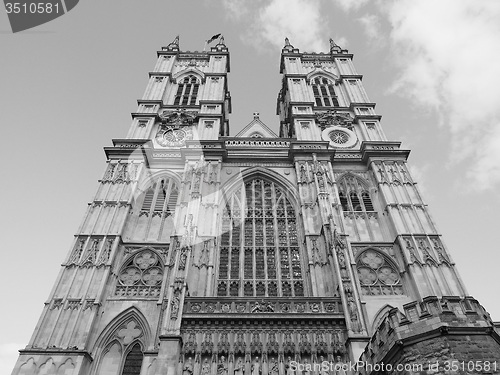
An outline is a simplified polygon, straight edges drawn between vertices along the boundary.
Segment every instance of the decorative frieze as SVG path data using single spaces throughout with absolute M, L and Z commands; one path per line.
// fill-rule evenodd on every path
M 183 316 L 219 314 L 230 314 L 253 315 L 260 314 L 279 317 L 283 318 L 283 314 L 326 315 L 331 315 L 342 316 L 342 311 L 340 298 L 294 298 L 290 301 L 285 301 L 281 298 L 230 298 L 224 297 L 210 298 L 186 297 L 184 303 Z
M 230 362 L 235 363 L 239 357 L 244 357 L 247 362 L 268 358 L 269 362 L 279 359 L 281 363 L 285 358 L 290 357 L 296 358 L 301 357 L 310 360 L 317 360 L 321 356 L 332 360 L 338 356 L 343 357 L 346 352 L 345 343 L 347 336 L 345 326 L 340 322 L 335 322 L 324 320 L 313 321 L 274 322 L 228 321 L 200 322 L 193 321 L 183 321 L 181 329 L 184 344 L 181 351 L 185 359 L 195 356 L 195 361 L 199 363 L 203 362 L 202 358 L 211 358 L 218 355 L 228 356 Z

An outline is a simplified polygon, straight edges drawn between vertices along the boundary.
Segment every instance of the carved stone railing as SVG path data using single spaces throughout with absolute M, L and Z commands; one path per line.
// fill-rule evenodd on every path
M 300 298 L 270 297 L 261 298 L 255 297 L 185 297 L 183 317 L 214 315 L 254 315 L 274 317 L 285 314 L 294 315 L 304 315 L 308 316 L 315 315 L 319 317 L 342 317 L 343 313 L 341 299 L 337 297 L 304 297 Z

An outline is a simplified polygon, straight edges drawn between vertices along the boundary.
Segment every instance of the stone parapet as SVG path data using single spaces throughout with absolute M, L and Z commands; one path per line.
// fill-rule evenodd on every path
M 404 305 L 404 314 L 396 308 L 391 310 L 374 333 L 360 359 L 367 366 L 360 373 L 373 375 L 386 373 L 381 370 L 374 370 L 376 364 L 390 364 L 394 370 L 399 365 L 401 370 L 393 373 L 416 374 L 477 373 L 500 374 L 500 337 L 489 315 L 481 305 L 473 298 L 447 297 L 440 298 L 431 296 L 425 298 L 420 302 L 414 302 Z M 482 373 L 485 364 L 491 369 Z M 454 364 L 455 372 L 451 371 Z M 469 363 L 474 365 L 468 367 Z

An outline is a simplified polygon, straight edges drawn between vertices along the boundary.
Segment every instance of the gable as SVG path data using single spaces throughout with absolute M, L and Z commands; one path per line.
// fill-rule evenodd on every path
M 276 134 L 260 120 L 258 114 L 254 114 L 254 119 L 238 133 L 235 137 L 243 137 L 264 138 L 278 138 L 277 134 Z

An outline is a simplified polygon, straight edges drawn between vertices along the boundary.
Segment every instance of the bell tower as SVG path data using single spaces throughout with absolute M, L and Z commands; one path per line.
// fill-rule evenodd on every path
M 126 138 L 113 140 L 113 147 L 105 147 L 107 167 L 77 231 L 72 245 L 30 341 L 21 354 L 12 374 L 156 374 L 177 373 L 182 342 L 180 327 L 185 295 L 189 295 L 188 272 L 192 265 L 194 247 L 199 247 L 213 255 L 214 237 L 210 229 L 215 225 L 213 207 L 220 181 L 220 156 L 203 158 L 201 140 L 216 140 L 228 134 L 228 115 L 232 108 L 227 83 L 229 68 L 229 52 L 221 36 L 207 52 L 181 52 L 178 38 L 160 50 L 144 94 L 132 116 L 132 122 Z M 213 262 L 207 258 L 199 273 L 205 274 L 212 272 Z M 211 200 L 201 207 L 202 187 Z M 191 275 L 193 294 L 196 294 L 198 275 Z M 212 286 L 200 285 L 201 290 Z
M 493 362 L 500 357 L 499 337 L 488 314 L 467 292 L 458 274 L 451 256 L 408 168 L 407 161 L 410 152 L 401 148 L 401 143 L 387 140 L 373 102 L 368 97 L 363 87 L 361 75 L 357 73 L 352 62 L 354 56 L 330 39 L 330 53 L 302 53 L 286 39 L 281 55 L 280 72 L 283 76 L 277 103 L 277 113 L 280 117 L 280 137 L 294 139 L 294 161 L 303 218 L 314 218 L 304 222 L 306 238 L 325 237 L 327 253 L 331 254 L 334 267 L 333 276 L 342 300 L 348 334 L 346 344 L 354 360 L 360 357 L 366 364 L 385 363 L 430 366 L 423 358 L 465 361 L 480 359 L 494 370 Z M 447 356 L 432 355 L 437 348 L 454 353 Z M 471 342 L 471 347 L 466 352 L 459 349 L 459 342 Z M 483 341 L 487 343 L 484 359 L 479 353 Z M 385 373 L 360 369 L 364 373 Z M 453 332 L 453 340 L 444 336 Z

